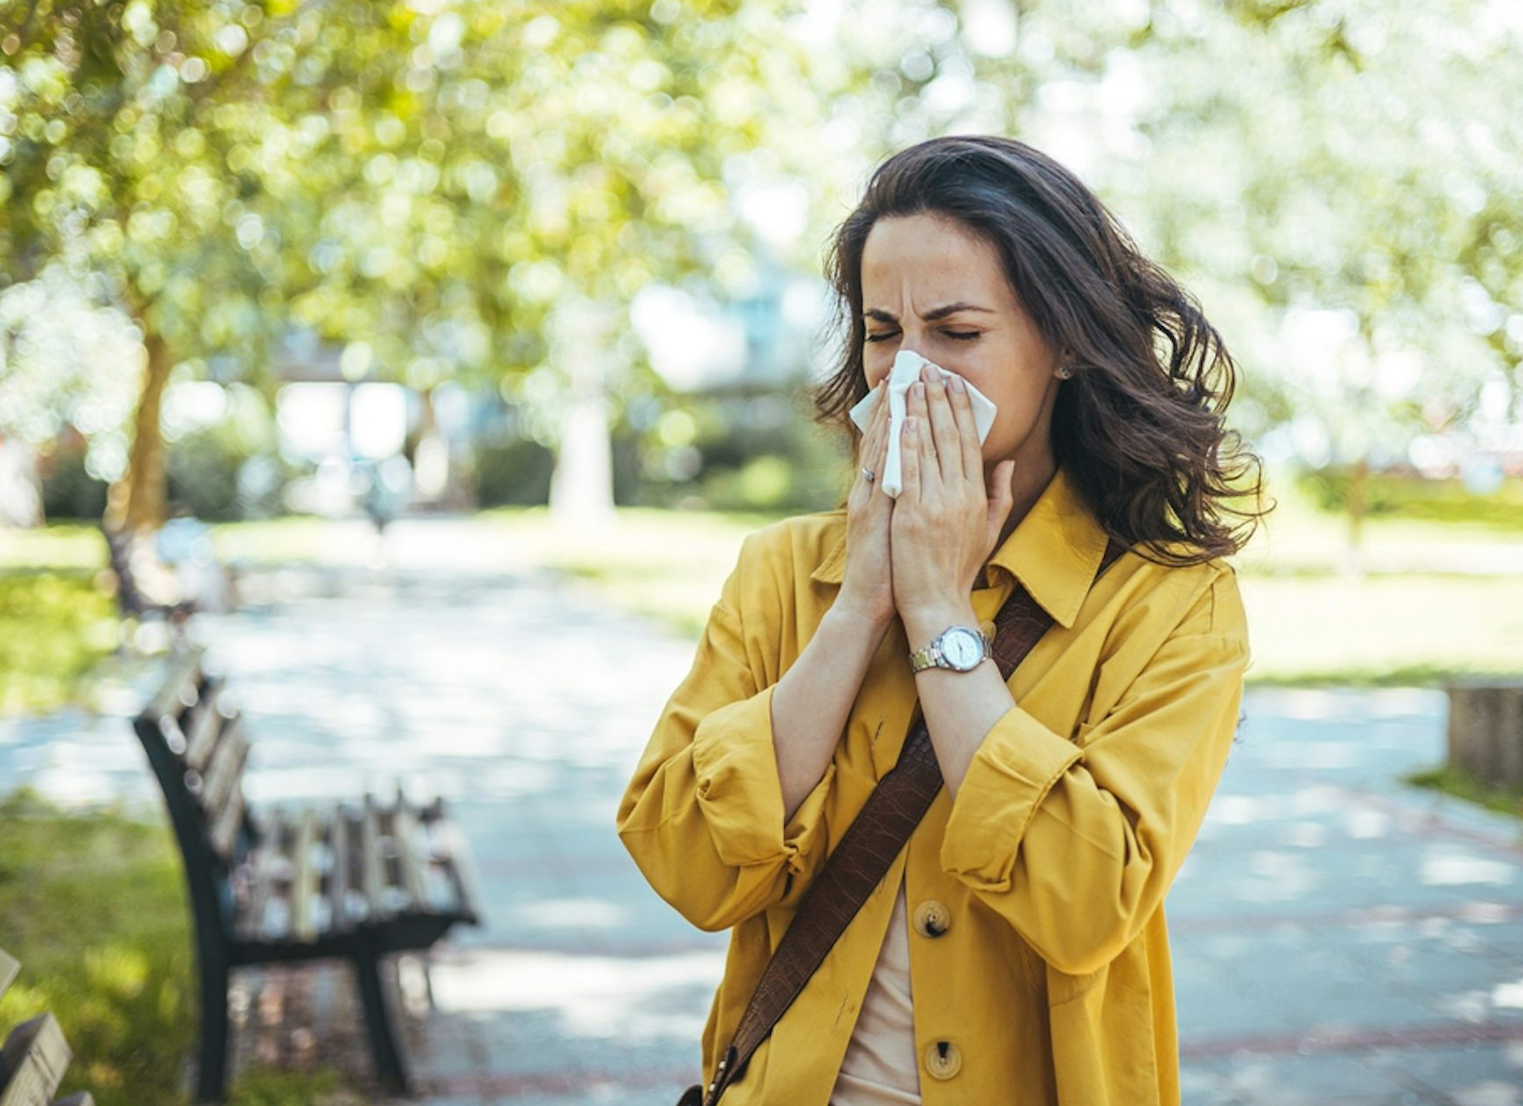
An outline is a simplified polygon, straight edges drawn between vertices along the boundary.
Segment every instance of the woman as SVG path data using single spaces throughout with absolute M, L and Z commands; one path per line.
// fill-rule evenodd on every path
M 654 889 L 698 928 L 732 930 L 726 968 L 702 1038 L 705 1086 L 804 891 L 900 751 L 918 701 L 946 784 L 877 888 L 722 1100 L 727 1106 L 900 1103 L 1132 1106 L 1180 1102 L 1173 994 L 1163 899 L 1197 832 L 1233 740 L 1250 646 L 1231 555 L 1262 513 L 1231 506 L 1233 478 L 1259 463 L 1222 424 L 1235 366 L 1193 300 L 1144 257 L 1092 193 L 1066 170 L 1026 144 L 994 137 L 948 137 L 918 144 L 882 164 L 831 245 L 830 269 L 847 330 L 840 367 L 814 397 L 821 422 L 854 433 L 845 413 L 885 379 L 897 352 L 910 349 L 953 374 L 945 387 L 929 369 L 909 394 L 901 447 L 904 486 L 896 499 L 878 490 L 889 421 L 882 401 L 856 449 L 860 468 L 842 509 L 783 520 L 748 536 L 707 622 L 692 669 L 668 701 L 617 812 L 619 835 Z M 954 625 L 992 630 L 992 618 L 1019 583 L 1054 621 L 1006 684 L 993 662 L 912 672 L 909 657 Z M 962 378 L 997 405 L 996 421 L 980 444 Z M 1096 570 L 1111 537 L 1126 549 L 1102 576 Z

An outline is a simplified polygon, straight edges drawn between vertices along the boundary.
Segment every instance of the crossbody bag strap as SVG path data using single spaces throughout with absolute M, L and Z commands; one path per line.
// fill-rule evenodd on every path
M 703 1099 L 704 1106 L 716 1106 L 726 1086 L 740 1078 L 753 1053 L 778 1022 L 884 876 L 935 798 L 944 781 L 919 707 L 896 766 L 882 778 L 805 893 L 787 931 L 769 961 Z M 1053 623 L 1052 619 L 1017 580 L 1011 594 L 996 616 L 993 656 L 1005 681 Z M 1102 557 L 1096 579 L 1118 558 L 1125 548 L 1112 537 Z

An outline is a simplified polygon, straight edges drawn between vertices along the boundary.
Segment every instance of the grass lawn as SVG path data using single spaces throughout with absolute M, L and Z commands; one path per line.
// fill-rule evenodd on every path
M 120 632 L 114 600 L 97 587 L 93 569 L 70 566 L 18 569 L 0 572 L 0 714 L 12 714 L 50 708 L 77 696 L 85 689 L 88 674 L 117 644 Z
M 1458 674 L 1515 674 L 1523 672 L 1523 574 L 1511 577 L 1413 576 L 1369 576 L 1357 581 L 1328 576 L 1278 577 L 1243 573 L 1240 584 L 1249 621 L 1252 660 L 1246 677 L 1249 684 L 1427 685 Z
M 1480 805 L 1488 809 L 1523 819 L 1523 787 L 1488 784 L 1455 765 L 1444 764 L 1436 767 L 1414 772 L 1404 777 L 1407 783 L 1440 791 Z
M 190 919 L 177 850 L 168 825 L 144 823 L 118 812 L 66 814 L 21 791 L 0 800 L 0 946 L 21 963 L 20 975 L 0 1003 L 0 1033 L 46 1009 L 56 1016 L 74 1054 L 59 1095 L 88 1089 L 99 1106 L 186 1103 L 181 1082 L 195 1044 L 197 1020 Z M 333 1075 L 259 1071 L 233 1081 L 232 1106 L 320 1103 L 344 1093 Z
M 1456 571 L 1382 572 L 1378 565 L 1407 563 L 1451 569 L 1515 559 L 1523 569 L 1523 535 L 1481 525 L 1378 519 L 1366 522 L 1364 552 L 1370 571 L 1361 577 L 1344 576 L 1345 520 L 1317 511 L 1292 491 L 1275 493 L 1281 504 L 1235 562 L 1249 618 L 1253 661 L 1247 677 L 1250 684 L 1418 685 L 1470 673 L 1523 674 L 1523 571 L 1508 576 Z M 747 534 L 781 515 L 737 516 L 631 509 L 620 510 L 615 531 L 597 543 L 555 534 L 544 508 L 490 511 L 478 516 L 486 539 L 491 533 L 525 563 L 551 565 L 568 574 L 593 596 L 664 621 L 683 634 L 696 638 Z

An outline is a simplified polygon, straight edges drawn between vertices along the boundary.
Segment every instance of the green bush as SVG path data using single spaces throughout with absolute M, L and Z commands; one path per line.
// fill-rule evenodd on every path
M 85 453 L 83 449 L 64 446 L 41 456 L 39 469 L 43 514 L 46 519 L 99 519 L 104 514 L 108 484 L 89 474 L 85 467 Z
M 280 511 L 280 492 L 295 470 L 275 454 L 249 449 L 246 443 L 224 425 L 201 430 L 181 436 L 169 449 L 167 473 L 167 495 L 172 502 L 183 504 L 196 517 L 209 521 L 227 521 L 272 515 Z M 259 469 L 261 487 L 253 494 L 240 486 L 240 474 L 250 467 Z
M 282 492 L 297 470 L 279 455 L 277 430 L 270 404 L 255 388 L 235 383 L 226 389 L 227 410 L 221 421 L 186 430 L 168 442 L 167 493 L 170 500 L 185 505 L 196 517 L 210 521 L 225 521 L 283 513 Z
M 1503 530 L 1523 530 L 1523 478 L 1508 478 L 1495 494 L 1479 495 L 1469 491 L 1459 479 L 1430 480 L 1389 473 L 1372 473 L 1366 477 L 1364 489 L 1365 514 L 1370 517 L 1475 524 Z M 1326 511 L 1343 512 L 1348 509 L 1351 474 L 1347 468 L 1306 471 L 1297 477 L 1297 482 L 1319 508 Z
M 656 420 L 640 442 L 640 484 L 628 504 L 665 507 L 698 505 L 720 511 L 814 512 L 839 507 L 849 486 L 850 468 L 835 437 L 814 423 L 799 396 L 769 395 L 716 395 L 689 397 L 666 413 L 679 413 L 689 430 L 674 440 L 661 432 L 665 417 Z M 671 455 L 696 449 L 700 458 L 690 479 L 675 479 L 665 471 Z
M 538 442 L 528 439 L 509 438 L 504 440 L 479 442 L 474 449 L 474 473 L 477 504 L 482 507 L 510 505 L 542 505 L 547 503 L 555 459 L 553 452 Z

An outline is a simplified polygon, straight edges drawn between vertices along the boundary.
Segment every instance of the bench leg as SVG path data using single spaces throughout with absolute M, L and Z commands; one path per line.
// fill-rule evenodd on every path
M 224 1098 L 227 1061 L 228 1024 L 228 970 L 225 963 L 209 963 L 210 957 L 203 959 L 200 969 L 201 992 L 200 999 L 201 1041 L 196 1097 L 200 1103 L 219 1102 Z
M 354 964 L 377 1076 L 380 1082 L 390 1091 L 405 1095 L 409 1090 L 408 1080 L 394 1028 L 386 1006 L 379 972 L 380 954 L 373 948 L 368 948 L 357 954 Z

